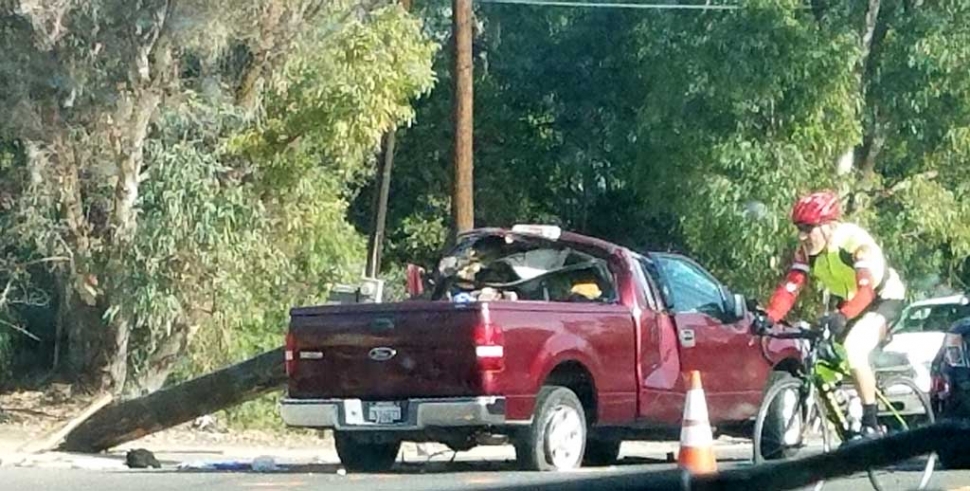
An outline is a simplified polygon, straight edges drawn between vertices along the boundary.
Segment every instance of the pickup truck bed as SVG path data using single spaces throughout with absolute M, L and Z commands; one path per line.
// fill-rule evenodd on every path
M 446 411 L 455 411 L 459 403 L 449 398 L 466 398 L 461 404 L 491 424 L 528 423 L 531 418 L 537 392 L 536 382 L 549 374 L 540 372 L 556 366 L 555 359 L 584 361 L 593 377 L 601 379 L 599 417 L 604 422 L 621 422 L 631 420 L 636 397 L 634 324 L 628 309 L 614 305 L 555 305 L 543 301 L 480 303 L 417 302 L 294 309 L 287 344 L 289 377 L 288 394 L 290 404 L 295 400 L 356 399 L 365 407 L 363 420 L 355 420 L 351 425 L 375 423 L 379 408 L 368 414 L 372 402 L 386 401 L 411 405 L 413 429 L 431 426 L 424 416 L 432 414 L 438 406 L 447 405 Z M 349 424 L 340 418 L 341 410 L 330 410 L 328 416 L 310 426 L 343 428 Z M 407 410 L 389 423 L 396 426 Z M 607 376 L 614 373 L 624 373 L 625 377 Z M 465 418 L 467 424 L 482 422 Z

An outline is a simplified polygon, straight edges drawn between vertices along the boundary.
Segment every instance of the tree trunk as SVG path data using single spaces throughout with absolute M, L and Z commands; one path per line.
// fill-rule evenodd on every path
M 878 102 L 872 98 L 868 85 L 875 74 L 875 68 L 879 62 L 881 46 L 888 30 L 886 15 L 879 16 L 883 9 L 880 0 L 869 0 L 861 35 L 861 54 L 858 71 L 862 95 L 869 113 L 868 122 L 865 126 L 862 144 L 857 148 L 855 154 L 862 176 L 863 183 L 872 182 L 878 157 L 885 143 L 885 130 L 879 109 Z
M 277 0 L 269 2 L 259 21 L 260 34 L 256 46 L 252 47 L 252 59 L 246 67 L 239 86 L 236 92 L 236 104 L 248 111 L 252 111 L 258 106 L 262 80 L 270 62 L 272 52 L 276 45 L 280 25 L 284 10 L 284 6 Z
M 109 221 L 111 226 L 107 243 L 106 285 L 107 295 L 98 295 L 96 299 L 101 315 L 100 330 L 86 334 L 93 339 L 95 352 L 86 372 L 93 375 L 97 389 L 121 394 L 127 379 L 128 348 L 131 328 L 131 320 L 126 310 L 116 308 L 128 300 L 111 291 L 129 274 L 124 265 L 124 259 L 136 232 L 140 177 L 144 163 L 144 146 L 149 134 L 150 124 L 161 102 L 163 86 L 169 79 L 170 50 L 162 37 L 170 7 L 169 2 L 164 1 L 152 12 L 154 23 L 143 37 L 130 66 L 131 90 L 121 94 L 122 99 L 116 109 L 115 125 L 117 174 L 112 208 Z M 111 310 L 111 315 L 104 317 Z
M 113 331 L 103 322 L 104 299 L 99 290 L 97 277 L 90 272 L 94 264 L 91 248 L 91 225 L 85 216 L 80 175 L 80 164 L 69 137 L 55 127 L 51 129 L 49 141 L 43 149 L 37 144 L 31 152 L 32 166 L 40 167 L 51 166 L 57 190 L 55 196 L 65 227 L 64 242 L 71 252 L 71 261 L 57 272 L 58 302 L 57 308 L 58 338 L 66 340 L 66 371 L 75 377 L 76 381 L 95 391 L 109 390 L 118 386 L 124 380 L 115 378 L 120 375 L 113 356 L 104 352 L 106 340 Z M 108 344 L 117 345 L 123 339 Z M 59 365 L 62 360 L 58 355 L 56 359 Z
M 111 405 L 103 409 L 68 434 L 61 449 L 68 451 L 98 452 L 192 420 L 203 415 L 242 403 L 279 388 L 286 382 L 282 347 L 224 369 L 139 398 Z
M 107 243 L 107 265 L 103 271 L 106 288 L 99 288 L 100 279 L 82 270 L 71 272 L 73 292 L 66 292 L 71 326 L 69 332 L 72 366 L 85 376 L 84 383 L 94 390 L 120 394 L 127 379 L 127 363 L 130 332 L 130 319 L 124 309 L 117 309 L 106 319 L 104 313 L 125 301 L 111 291 L 129 273 L 124 266 L 124 259 L 137 228 L 137 204 L 139 193 L 139 180 L 144 160 L 144 145 L 148 136 L 149 126 L 161 100 L 161 92 L 153 88 L 139 88 L 127 94 L 129 104 L 120 104 L 115 135 L 119 137 L 116 148 L 121 150 L 116 156 L 118 169 L 110 221 L 111 227 Z
M 118 312 L 108 322 L 104 333 L 101 337 L 96 363 L 93 368 L 100 376 L 100 387 L 115 394 L 120 394 L 124 388 L 127 377 L 128 348 L 130 336 L 130 321 L 126 315 Z
M 864 23 L 861 32 L 861 53 L 858 70 L 860 74 L 864 74 L 869 60 L 872 49 L 878 22 L 881 5 L 881 0 L 868 0 L 868 7 L 866 11 Z
M 173 326 L 171 334 L 162 339 L 149 356 L 145 372 L 138 375 L 133 384 L 139 395 L 149 394 L 162 388 L 178 360 L 180 355 L 185 351 L 191 334 L 190 325 L 180 322 Z
M 128 321 L 120 312 L 108 321 L 104 319 L 106 310 L 104 297 L 99 297 L 95 304 L 90 304 L 88 299 L 78 290 L 86 290 L 90 285 L 78 285 L 82 276 L 66 270 L 58 281 L 59 295 L 57 319 L 67 341 L 67 372 L 73 374 L 76 381 L 91 392 L 109 392 L 118 393 L 122 390 L 127 374 L 127 352 L 129 333 Z
M 63 279 L 61 293 L 64 297 L 59 304 L 62 311 L 57 314 L 63 323 L 63 329 L 67 339 L 67 363 L 66 370 L 75 376 L 75 381 L 95 392 L 105 390 L 115 384 L 111 381 L 103 381 L 98 367 L 99 351 L 102 345 L 101 338 L 105 328 L 102 318 L 103 310 L 96 306 L 89 305 L 79 299 L 69 279 Z
M 125 248 L 132 238 L 135 232 L 137 221 L 135 209 L 139 194 L 139 180 L 144 160 L 144 145 L 148 135 L 149 125 L 161 101 L 161 93 L 153 88 L 135 90 L 123 96 L 131 99 L 123 106 L 130 109 L 130 113 L 125 109 L 118 119 L 119 123 L 117 129 L 121 137 L 119 144 L 120 152 L 116 157 L 118 162 L 118 170 L 114 201 L 114 208 L 111 216 L 112 234 L 112 244 L 117 248 Z

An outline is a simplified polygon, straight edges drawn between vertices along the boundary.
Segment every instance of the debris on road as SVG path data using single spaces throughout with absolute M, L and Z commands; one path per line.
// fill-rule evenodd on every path
M 241 471 L 268 472 L 273 472 L 281 470 L 277 464 L 274 457 L 266 455 L 262 455 L 257 457 L 250 462 L 241 460 L 203 461 L 199 460 L 180 463 L 177 467 L 179 471 Z
M 276 471 L 280 468 L 276 465 L 275 460 L 272 456 L 259 456 L 253 460 L 252 465 L 252 470 L 256 472 L 267 472 Z
M 160 463 L 152 452 L 146 449 L 134 449 L 127 452 L 126 457 L 126 463 L 129 468 L 146 468 L 150 467 L 155 468 L 162 468 Z

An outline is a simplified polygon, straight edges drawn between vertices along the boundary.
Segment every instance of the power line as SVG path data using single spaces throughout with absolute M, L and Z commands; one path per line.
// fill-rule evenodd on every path
M 715 5 L 693 4 L 672 4 L 638 3 L 600 2 L 591 2 L 564 0 L 473 0 L 478 3 L 538 6 L 563 7 L 597 8 L 639 9 L 654 10 L 713 10 L 724 11 L 741 9 L 740 5 Z M 810 6 L 804 5 L 797 7 L 798 10 L 810 9 Z
M 594 8 L 614 8 L 637 9 L 666 10 L 735 10 L 741 7 L 737 5 L 714 5 L 692 4 L 660 4 L 636 3 L 591 2 L 554 0 L 474 0 L 478 3 L 505 4 L 540 6 L 569 7 Z

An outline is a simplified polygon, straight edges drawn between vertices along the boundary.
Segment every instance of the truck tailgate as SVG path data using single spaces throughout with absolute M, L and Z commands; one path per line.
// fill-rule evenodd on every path
M 292 309 L 287 345 L 289 380 L 289 398 L 357 398 L 367 400 L 384 400 L 398 398 L 423 398 L 483 395 L 482 379 L 476 353 L 475 337 L 483 321 L 481 304 L 459 304 L 444 302 L 407 302 L 390 304 L 360 304 Z

